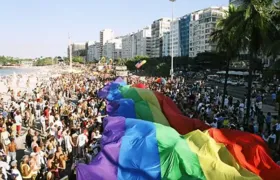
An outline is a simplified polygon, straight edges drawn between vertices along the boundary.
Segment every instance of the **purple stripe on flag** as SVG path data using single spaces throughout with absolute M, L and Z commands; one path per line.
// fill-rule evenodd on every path
M 78 164 L 77 169 L 77 178 L 80 180 L 86 180 L 90 179 L 99 180 L 106 178 L 112 180 L 117 180 L 118 168 L 118 162 L 121 143 L 122 138 L 125 133 L 125 117 L 108 117 L 110 118 L 105 118 L 104 123 L 104 131 L 101 144 L 102 146 L 102 150 L 93 160 L 89 165 Z

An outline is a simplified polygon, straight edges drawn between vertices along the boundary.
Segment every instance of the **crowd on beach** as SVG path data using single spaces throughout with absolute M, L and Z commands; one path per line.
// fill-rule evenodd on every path
M 9 100 L 0 98 L 0 128 L 1 132 L 0 137 L 0 179 L 27 180 L 32 179 L 45 179 L 49 180 L 64 179 L 75 179 L 75 164 L 79 162 L 88 163 L 95 157 L 100 150 L 100 140 L 102 136 L 103 127 L 102 124 L 103 118 L 107 116 L 106 111 L 106 103 L 104 99 L 99 99 L 97 96 L 98 91 L 107 83 L 117 78 L 112 74 L 93 73 L 92 69 L 88 68 L 82 73 L 66 73 L 56 77 L 49 77 L 47 81 L 37 82 L 36 86 L 30 93 L 18 92 L 12 88 L 8 88 L 8 92 Z M 278 163 L 280 152 L 280 121 L 268 111 L 265 115 L 262 111 L 262 99 L 261 94 L 256 93 L 252 98 L 252 103 L 250 111 L 250 119 L 248 123 L 244 123 L 244 119 L 246 110 L 246 104 L 245 100 L 237 100 L 231 96 L 226 96 L 223 107 L 221 90 L 215 87 L 206 88 L 204 81 L 196 82 L 190 82 L 188 77 L 177 77 L 172 81 L 168 78 L 164 83 L 156 81 L 156 77 L 147 78 L 143 80 L 136 77 L 127 77 L 128 84 L 142 84 L 146 88 L 163 93 L 171 98 L 178 106 L 184 115 L 189 117 L 198 119 L 215 128 L 226 128 L 237 129 L 254 133 L 262 137 L 268 144 L 272 152 L 274 160 Z M 24 139 L 25 149 L 24 154 L 19 158 L 19 143 L 24 143 L 16 141 L 22 138 Z M 28 80 L 25 85 L 28 86 Z

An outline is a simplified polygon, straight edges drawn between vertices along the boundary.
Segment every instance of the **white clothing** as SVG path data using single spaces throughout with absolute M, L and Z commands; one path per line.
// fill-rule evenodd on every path
M 2 172 L 5 177 L 6 180 L 8 178 L 7 174 L 7 170 L 10 170 L 10 167 L 8 163 L 3 161 L 0 161 L 0 167 L 2 167 Z
M 276 143 L 276 134 L 272 134 L 267 138 L 270 139 L 274 139 L 273 142 Z
M 63 126 L 61 121 L 60 120 L 56 120 L 58 121 L 55 121 L 54 125 L 57 125 L 57 127 L 61 127 L 62 129 Z
M 41 124 L 45 124 L 45 117 L 43 116 L 41 116 L 40 119 Z
M 97 117 L 97 122 L 100 123 L 102 123 L 102 117 L 100 116 Z
M 21 125 L 22 123 L 22 119 L 21 115 L 16 115 L 14 119 L 15 119 L 16 123 L 16 125 Z
M 280 131 L 280 123 L 277 123 L 276 126 L 276 131 Z
M 20 171 L 17 169 L 12 169 L 11 172 L 11 174 L 13 174 L 17 175 L 15 180 L 22 180 L 22 177 Z
M 81 147 L 85 145 L 87 141 L 87 136 L 83 134 L 80 134 L 78 137 L 78 146 Z
M 7 146 L 9 143 L 10 145 L 10 141 L 9 137 L 10 135 L 8 131 L 5 131 L 1 133 L 1 142 L 3 143 L 5 143 L 3 144 Z
M 54 117 L 55 116 L 51 115 L 49 117 L 49 123 L 54 123 Z
M 72 146 L 70 140 L 71 137 L 69 135 L 65 135 L 67 136 L 64 136 L 65 145 L 66 149 L 70 152 L 72 151 Z

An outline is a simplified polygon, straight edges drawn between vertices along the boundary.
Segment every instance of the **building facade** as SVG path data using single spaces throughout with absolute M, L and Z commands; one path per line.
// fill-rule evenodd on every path
M 100 44 L 99 42 L 95 42 L 93 43 L 88 45 L 87 56 L 87 60 L 90 61 L 99 61 L 100 59 Z
M 136 33 L 135 32 L 136 47 L 135 51 L 137 56 L 146 56 L 150 57 L 151 53 L 151 28 L 152 27 L 148 26 L 144 28 Z
M 168 56 L 170 56 L 171 52 L 171 46 L 170 48 L 171 42 L 171 36 L 170 38 L 171 33 L 170 32 L 166 32 L 163 34 L 162 41 L 162 55 L 163 57 Z
M 125 36 L 123 36 L 122 41 L 122 58 L 129 59 L 134 58 L 132 57 L 136 56 L 136 45 L 135 34 L 133 33 L 131 34 L 129 34 Z
M 176 57 L 182 56 L 181 55 L 180 38 L 180 35 L 179 20 L 177 19 L 175 20 L 171 23 L 171 31 L 172 35 L 170 34 L 171 37 L 169 38 L 173 38 L 173 56 Z M 170 39 L 170 57 L 172 54 L 172 48 L 171 46 L 172 42 Z
M 169 32 L 170 30 L 171 23 L 171 19 L 169 18 L 162 18 L 157 20 L 152 23 L 151 32 L 152 30 L 151 43 L 151 57 L 160 57 L 162 56 L 162 52 L 163 42 L 162 44 L 163 35 L 165 32 Z
M 180 31 L 179 29 L 180 37 L 180 44 L 181 56 L 189 56 L 189 35 L 190 21 L 191 15 L 189 14 L 186 15 L 180 18 L 179 23 L 179 27 Z
M 216 49 L 216 45 L 210 42 L 210 36 L 212 32 L 214 32 L 216 25 L 217 21 L 225 15 L 225 10 L 229 9 L 227 7 L 212 7 L 208 8 L 191 13 L 190 25 L 189 32 L 189 57 L 195 57 L 199 53 L 207 51 L 215 51 Z
M 123 37 L 122 40 L 122 57 L 128 59 L 134 58 L 136 56 L 150 56 L 151 52 L 151 29 L 150 27 L 146 27 L 142 29 L 135 33 L 129 34 Z
M 120 38 L 117 38 L 109 40 L 103 45 L 103 56 L 107 58 L 107 59 L 111 59 L 115 60 L 119 58 L 122 58 L 122 39 Z
M 105 29 L 101 31 L 100 32 L 100 60 L 102 56 L 103 58 L 103 47 L 106 42 L 113 39 L 114 38 L 114 34 L 113 30 L 109 29 Z

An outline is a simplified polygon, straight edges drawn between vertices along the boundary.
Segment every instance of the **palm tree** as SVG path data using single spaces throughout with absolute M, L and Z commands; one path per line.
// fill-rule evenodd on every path
M 243 49 L 248 51 L 249 55 L 249 69 L 248 84 L 246 117 L 247 123 L 249 119 L 251 101 L 252 86 L 253 74 L 253 65 L 255 60 L 257 59 L 258 55 L 263 54 L 265 47 L 271 40 L 268 33 L 273 25 L 268 15 L 268 10 L 271 8 L 273 0 L 260 1 L 256 0 L 243 0 L 243 4 L 239 7 L 237 11 L 230 15 L 225 21 L 225 28 L 228 32 L 234 30 L 234 36 L 236 40 L 240 43 L 239 47 L 243 48 Z
M 238 44 L 234 36 L 234 28 L 229 31 L 224 28 L 226 22 L 226 18 L 224 19 L 221 19 L 217 24 L 216 30 L 211 34 L 211 41 L 217 45 L 216 48 L 218 52 L 225 53 L 226 55 L 226 69 L 224 85 L 222 101 L 222 109 L 224 106 L 225 97 L 227 93 L 227 80 L 228 82 L 230 64 L 231 60 L 237 55 L 238 49 Z M 226 17 L 231 16 L 235 11 L 236 13 L 236 9 L 232 4 L 231 6 L 230 4 L 229 9 L 226 13 Z

